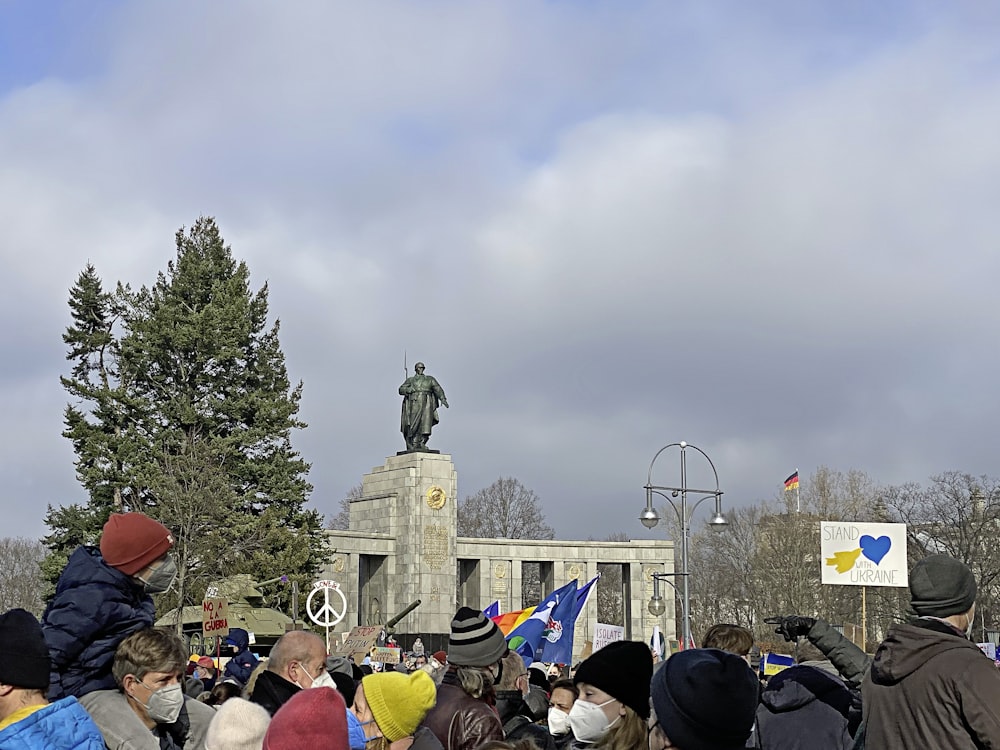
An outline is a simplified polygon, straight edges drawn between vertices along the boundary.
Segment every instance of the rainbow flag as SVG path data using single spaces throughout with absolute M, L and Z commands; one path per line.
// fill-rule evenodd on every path
M 536 607 L 530 607 L 525 609 L 504 613 L 490 618 L 498 627 L 506 638 L 515 628 L 528 619 L 533 613 Z
M 799 488 L 799 473 L 797 469 L 796 471 L 787 478 L 784 483 L 784 490 L 788 491 Z

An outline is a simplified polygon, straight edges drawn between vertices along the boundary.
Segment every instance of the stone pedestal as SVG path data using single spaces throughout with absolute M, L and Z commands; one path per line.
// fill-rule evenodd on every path
M 389 618 L 419 598 L 422 604 L 396 626 L 401 633 L 448 633 L 456 608 L 457 571 L 456 566 L 457 494 L 457 474 L 450 455 L 424 452 L 410 452 L 389 457 L 384 464 L 363 477 L 361 500 L 352 502 L 350 508 L 350 526 L 352 531 L 387 534 L 395 539 L 395 556 L 389 561 L 388 578 L 390 582 L 386 596 L 385 619 Z

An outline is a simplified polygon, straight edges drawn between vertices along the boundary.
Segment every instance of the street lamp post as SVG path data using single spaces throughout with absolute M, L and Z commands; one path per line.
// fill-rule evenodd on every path
M 662 581 L 671 587 L 675 594 L 679 593 L 675 584 L 669 580 L 670 577 L 683 575 L 675 572 L 673 573 L 653 573 L 651 577 L 653 581 L 653 594 L 649 601 L 647 609 L 653 616 L 658 617 L 662 616 L 666 610 L 666 605 L 663 597 L 660 592 L 660 582 Z M 683 609 L 683 600 L 682 603 L 682 615 L 687 611 Z
M 659 495 L 667 500 L 677 516 L 681 532 L 681 572 L 674 574 L 681 577 L 682 621 L 682 636 L 685 649 L 691 642 L 689 581 L 689 540 L 691 521 L 700 504 L 710 497 L 715 499 L 715 511 L 709 523 L 713 528 L 720 529 L 728 524 L 721 507 L 721 491 L 715 466 L 707 454 L 695 446 L 682 441 L 664 446 L 654 456 L 650 464 L 645 487 L 646 493 L 646 505 L 638 519 L 647 528 L 652 529 L 660 523 L 660 515 L 653 505 L 653 494 Z M 652 473 L 655 462 L 664 451 L 675 447 L 680 448 L 680 486 L 652 485 Z M 688 487 L 686 453 L 688 449 L 693 449 L 703 456 L 711 468 L 715 479 L 715 489 L 700 489 Z M 659 578 L 654 574 L 654 593 L 649 605 L 650 612 L 656 616 L 654 609 L 662 609 L 662 596 L 655 605 L 659 591 Z M 688 507 L 688 494 L 698 498 L 692 507 Z M 674 499 L 679 497 L 679 505 Z M 657 574 L 665 578 L 667 574 Z

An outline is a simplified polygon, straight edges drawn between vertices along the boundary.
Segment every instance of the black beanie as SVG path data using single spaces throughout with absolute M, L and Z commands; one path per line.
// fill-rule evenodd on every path
M 673 744 L 685 750 L 742 750 L 751 732 L 758 703 L 759 681 L 743 658 L 717 649 L 690 649 L 670 656 L 652 678 L 650 690 L 657 721 Z
M 634 641 L 615 641 L 600 649 L 584 661 L 576 671 L 573 679 L 575 684 L 584 683 L 591 685 L 607 693 L 624 705 L 630 707 L 640 716 L 647 720 L 649 716 L 649 688 L 653 670 L 651 650 L 645 643 Z
M 0 683 L 11 685 L 18 688 L 47 690 L 50 682 L 50 656 L 39 622 L 33 615 L 22 609 L 12 609 L 0 616 Z
M 977 584 L 971 571 L 965 563 L 946 554 L 935 554 L 924 558 L 915 565 L 909 576 L 909 587 L 911 595 L 911 609 L 918 616 L 946 617 L 967 612 L 976 600 Z

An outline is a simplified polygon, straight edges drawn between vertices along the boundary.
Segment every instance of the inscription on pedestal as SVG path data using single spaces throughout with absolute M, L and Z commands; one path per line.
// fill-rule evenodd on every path
M 434 570 L 440 570 L 448 557 L 448 529 L 443 525 L 429 524 L 424 527 L 423 532 L 424 536 L 422 552 L 422 557 L 427 566 Z

